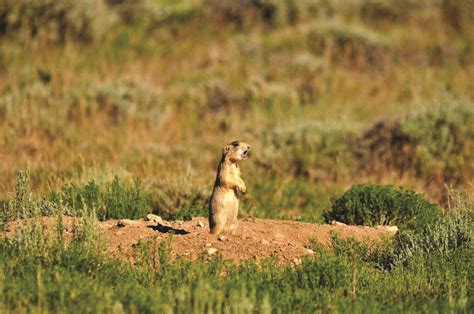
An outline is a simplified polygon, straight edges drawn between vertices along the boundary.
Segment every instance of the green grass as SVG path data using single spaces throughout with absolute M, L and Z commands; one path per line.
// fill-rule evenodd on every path
M 473 255 L 472 231 L 469 239 L 445 252 L 426 247 L 423 243 L 432 243 L 441 248 L 437 239 L 451 236 L 440 230 L 436 236 L 419 236 L 430 240 L 415 243 L 409 254 L 405 254 L 403 260 L 392 264 L 391 268 L 383 270 L 381 259 L 363 244 L 350 240 L 333 239 L 333 251 L 316 246 L 317 256 L 304 259 L 300 266 L 278 266 L 272 260 L 262 261 L 264 267 L 260 267 L 251 261 L 236 265 L 222 260 L 218 257 L 208 262 L 200 260 L 194 262 L 183 260 L 171 261 L 166 243 L 140 243 L 135 249 L 135 266 L 131 268 L 129 263 L 111 259 L 104 255 L 101 247 L 105 244 L 94 228 L 94 216 L 86 216 L 83 225 L 76 232 L 76 236 L 69 245 L 65 245 L 61 227 L 56 233 L 47 235 L 35 220 L 30 221 L 14 238 L 0 240 L 0 272 L 2 279 L 0 298 L 4 311 L 58 312 L 62 311 L 85 312 L 131 311 L 226 312 L 269 312 L 273 311 L 292 312 L 336 311 L 351 312 L 448 311 L 469 312 L 473 305 L 473 299 L 471 294 L 473 274 L 471 262 Z M 397 259 L 396 250 L 398 244 L 405 250 L 409 240 L 399 240 L 385 258 Z M 466 224 L 473 228 L 472 216 L 468 221 L 453 220 L 451 224 L 455 229 Z M 462 233 L 450 232 L 456 237 Z

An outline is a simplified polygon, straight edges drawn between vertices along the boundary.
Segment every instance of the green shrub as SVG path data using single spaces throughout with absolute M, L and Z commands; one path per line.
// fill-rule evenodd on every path
M 99 220 L 116 219 L 142 219 L 148 214 L 154 212 L 170 220 L 189 220 L 196 216 L 208 216 L 207 204 L 209 197 L 186 180 L 178 182 L 168 182 L 157 187 L 158 191 L 154 193 L 143 189 L 141 182 L 138 178 L 131 184 L 116 177 L 111 182 L 99 183 L 93 180 L 83 185 L 73 183 L 67 184 L 59 191 L 52 191 L 47 198 L 34 199 L 29 186 L 29 171 L 20 171 L 17 176 L 16 187 L 16 197 L 12 200 L 5 200 L 0 203 L 0 229 L 5 227 L 5 223 L 17 219 L 27 218 L 35 216 L 46 216 L 62 214 L 81 217 L 93 211 Z M 189 187 L 183 190 L 183 186 Z
M 129 218 L 134 219 L 144 218 L 147 214 L 153 212 L 154 200 L 151 194 L 143 190 L 140 180 L 135 180 L 134 184 L 130 186 L 122 181 L 116 176 L 112 182 L 100 185 L 94 181 L 91 181 L 85 185 L 81 186 L 70 184 L 64 186 L 61 192 L 52 192 L 50 198 L 53 202 L 62 204 L 69 208 L 70 214 L 80 216 L 90 210 L 94 210 L 100 220 Z
M 474 249 L 474 211 L 472 205 L 460 200 L 460 197 L 454 207 L 440 219 L 431 224 L 427 224 L 415 232 L 404 232 L 397 234 L 396 243 L 398 259 L 403 260 L 414 255 L 427 254 L 436 254 L 444 256 L 449 256 L 453 253 L 463 249 L 470 250 Z
M 21 215 L 29 210 L 29 206 L 31 202 L 30 187 L 30 174 L 28 170 L 24 171 L 18 171 L 16 179 L 16 192 L 14 206 L 19 219 Z
M 112 182 L 99 184 L 93 180 L 84 185 L 80 186 L 73 183 L 65 185 L 60 192 L 52 192 L 49 199 L 52 203 L 64 205 L 68 208 L 68 214 L 79 216 L 90 210 L 94 210 L 100 220 L 129 218 L 127 219 L 138 219 L 143 218 L 149 213 L 154 212 L 160 214 L 164 219 L 175 220 L 189 220 L 196 216 L 208 216 L 208 211 L 207 206 L 208 196 L 204 195 L 201 191 L 190 185 L 186 185 L 190 189 L 185 189 L 177 183 L 170 182 L 156 187 L 157 191 L 153 193 L 149 191 L 144 190 L 139 179 L 135 180 L 132 186 L 116 177 Z
M 467 252 L 472 252 L 474 248 L 474 212 L 472 206 L 458 198 L 458 203 L 441 217 L 429 223 L 423 225 L 414 230 L 403 230 L 399 232 L 393 237 L 383 239 L 383 241 L 369 244 L 358 241 L 352 238 L 343 239 L 336 233 L 331 233 L 331 247 L 336 255 L 371 263 L 381 269 L 390 270 L 400 266 L 402 262 L 406 265 L 421 260 L 447 260 L 455 259 L 463 255 Z M 320 245 L 316 243 L 311 243 L 313 248 L 317 250 Z
M 402 233 L 397 236 L 398 252 L 400 260 L 418 254 L 433 254 L 448 255 L 451 253 L 464 248 L 469 249 L 473 249 L 474 239 L 474 233 L 473 235 L 474 226 L 472 222 L 467 220 L 462 217 L 454 217 L 448 216 L 433 224 L 428 224 L 416 233 Z
M 64 213 L 67 211 L 61 204 L 43 199 L 34 200 L 30 188 L 30 174 L 28 170 L 23 171 L 18 171 L 16 178 L 16 189 L 15 198 L 12 200 L 7 200 L 0 202 L 0 230 L 4 229 L 8 222 L 18 219 L 23 219 L 38 216 L 49 216 Z
M 380 225 L 396 225 L 404 229 L 413 229 L 432 221 L 438 216 L 439 212 L 437 206 L 425 200 L 421 195 L 409 190 L 405 190 L 401 188 L 397 189 L 390 185 L 361 184 L 352 186 L 349 190 L 339 197 L 332 199 L 332 209 L 324 214 L 325 219 L 328 223 L 335 220 L 348 224 L 373 226 Z

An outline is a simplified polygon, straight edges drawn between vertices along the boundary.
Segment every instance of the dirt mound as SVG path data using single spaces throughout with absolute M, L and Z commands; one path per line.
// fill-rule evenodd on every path
M 139 220 L 111 220 L 98 223 L 107 236 L 109 253 L 115 257 L 122 257 L 131 256 L 134 246 L 140 241 L 146 241 L 154 239 L 161 241 L 170 241 L 172 250 L 172 257 L 180 256 L 186 258 L 195 259 L 203 254 L 207 256 L 221 254 L 223 258 L 237 261 L 245 259 L 254 259 L 258 260 L 275 256 L 280 262 L 293 262 L 302 255 L 314 253 L 307 248 L 311 238 L 327 246 L 331 231 L 337 232 L 341 237 L 353 237 L 362 241 L 373 241 L 379 239 L 384 235 L 390 235 L 394 233 L 387 227 L 378 227 L 350 226 L 338 223 L 337 225 L 323 225 L 293 221 L 262 219 L 249 217 L 241 220 L 239 228 L 235 235 L 228 235 L 222 238 L 210 234 L 207 218 L 201 217 L 196 217 L 189 221 L 164 221 L 158 222 Z M 66 232 L 71 235 L 79 219 L 71 217 L 64 217 L 63 221 Z M 43 223 L 50 228 L 54 226 L 56 219 L 49 217 L 43 217 Z M 22 222 L 17 221 L 10 224 L 8 232 L 11 236 Z

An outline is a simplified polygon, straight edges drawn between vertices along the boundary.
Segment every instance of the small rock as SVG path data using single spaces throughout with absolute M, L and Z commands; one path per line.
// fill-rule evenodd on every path
M 149 214 L 146 216 L 146 220 L 149 221 L 151 221 L 157 223 L 161 222 L 162 220 L 163 219 L 159 216 L 154 214 Z
M 140 225 L 140 222 L 138 221 L 127 219 L 122 219 L 117 222 L 117 226 L 120 227 L 130 226 L 137 227 Z
M 334 220 L 332 220 L 331 223 L 331 225 L 342 226 L 347 226 L 347 224 Z
M 209 247 L 213 244 L 209 243 L 206 243 L 205 246 L 207 247 Z
M 200 220 L 199 220 L 197 224 L 197 226 L 202 228 L 203 227 L 205 226 L 204 222 Z
M 378 226 L 375 228 L 385 230 L 389 232 L 394 234 L 398 232 L 398 227 L 396 226 Z
M 305 252 L 306 254 L 310 254 L 311 255 L 316 253 L 314 251 L 310 249 L 306 249 Z
M 270 242 L 264 239 L 262 239 L 261 242 L 261 244 L 266 245 L 270 244 Z
M 224 241 L 228 238 L 227 237 L 223 235 L 219 235 L 218 238 L 219 241 Z
M 399 232 L 398 231 L 398 227 L 396 226 L 388 226 L 387 229 L 387 231 L 389 231 L 393 233 Z
M 293 264 L 296 265 L 300 265 L 302 262 L 301 258 L 293 258 L 292 261 Z
M 207 254 L 210 255 L 212 255 L 216 253 L 217 253 L 218 250 L 215 248 L 210 248 L 207 250 Z

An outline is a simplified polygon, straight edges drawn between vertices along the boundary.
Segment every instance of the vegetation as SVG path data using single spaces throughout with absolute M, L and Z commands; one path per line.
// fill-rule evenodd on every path
M 474 306 L 472 294 L 472 206 L 468 197 L 474 192 L 474 44 L 472 0 L 414 1 L 359 0 L 355 1 L 283 0 L 137 0 L 0 0 L 0 202 L 2 231 L 11 220 L 30 218 L 15 238 L 0 238 L 0 312 L 84 312 L 159 311 L 265 312 L 350 311 L 358 312 L 407 311 L 471 312 Z M 241 215 L 322 222 L 331 219 L 363 224 L 397 224 L 403 231 L 383 245 L 373 247 L 334 238 L 332 251 L 313 246 L 320 253 L 295 267 L 276 265 L 270 260 L 265 268 L 253 264 L 231 265 L 218 258 L 209 262 L 171 261 L 166 246 L 143 243 L 137 246 L 135 267 L 107 257 L 94 221 L 112 218 L 140 218 L 151 211 L 170 219 L 185 219 L 205 214 L 222 145 L 239 138 L 252 144 L 252 157 L 241 166 L 249 190 L 242 200 Z M 35 216 L 54 216 L 60 226 L 62 214 L 83 218 L 68 246 L 60 227 L 53 235 L 41 229 Z M 449 191 L 456 190 L 463 196 L 453 205 Z
M 473 305 L 472 292 L 473 273 L 471 264 L 474 250 L 474 218 L 472 205 L 460 202 L 455 204 L 444 220 L 425 226 L 423 230 L 407 234 L 403 233 L 392 240 L 372 246 L 352 240 L 332 239 L 332 249 L 323 248 L 317 243 L 311 244 L 317 255 L 305 258 L 298 266 L 280 265 L 271 260 L 263 261 L 261 266 L 251 261 L 236 265 L 218 257 L 207 262 L 203 259 L 194 262 L 180 259 L 172 261 L 167 243 L 150 241 L 138 244 L 135 248 L 133 268 L 128 262 L 106 256 L 105 243 L 92 211 L 84 212 L 84 219 L 75 228 L 72 239 L 66 244 L 65 230 L 62 226 L 62 212 L 67 210 L 65 206 L 53 213 L 57 227 L 50 231 L 43 228 L 38 211 L 14 236 L 0 240 L 0 273 L 2 277 L 0 293 L 2 311 L 30 311 L 39 312 L 78 311 L 82 312 L 137 311 L 165 311 L 169 310 L 203 312 L 293 311 L 297 312 L 318 311 L 382 312 L 387 311 L 450 311 L 469 312 Z M 16 202 L 21 207 L 34 207 L 32 200 L 22 203 L 20 193 Z
M 332 209 L 324 214 L 327 222 L 335 220 L 348 224 L 357 225 L 379 226 L 382 225 L 396 225 L 403 228 L 412 229 L 422 226 L 433 221 L 441 213 L 435 205 L 428 202 L 420 195 L 412 191 L 408 191 L 403 189 L 397 189 L 389 185 L 382 186 L 370 184 L 354 185 L 346 192 L 341 196 L 332 200 Z
M 61 193 L 52 193 L 51 198 L 53 202 L 59 203 L 71 208 L 72 212 L 79 214 L 92 210 L 95 212 L 100 220 L 128 218 L 133 219 L 139 219 L 145 217 L 148 213 L 152 212 L 152 196 L 143 192 L 141 188 L 141 183 L 137 179 L 132 187 L 128 187 L 123 184 L 117 176 L 112 182 L 103 188 L 93 181 L 82 187 L 78 187 L 73 184 L 65 186 Z
M 438 104 L 434 104 L 428 109 L 394 121 L 383 121 L 376 124 L 357 139 L 357 146 L 355 153 L 362 168 L 368 171 L 378 168 L 380 172 L 389 169 L 397 171 L 402 175 L 407 172 L 416 177 L 430 179 L 432 185 L 445 184 L 458 184 L 462 182 L 468 183 L 473 173 L 472 161 L 473 156 L 471 149 L 474 137 L 472 128 L 468 126 L 474 122 L 474 113 L 472 104 L 449 102 L 447 100 Z

